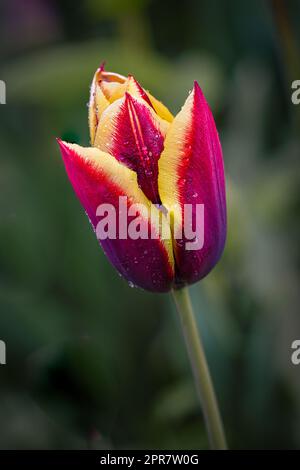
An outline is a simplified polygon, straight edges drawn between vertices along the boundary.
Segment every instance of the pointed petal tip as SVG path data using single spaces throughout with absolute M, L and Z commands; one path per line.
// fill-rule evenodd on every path
M 61 138 L 57 137 L 56 140 L 62 152 L 63 151 L 69 150 L 69 146 L 67 142 L 63 141 Z
M 135 78 L 133 74 L 128 74 L 127 79 L 128 77 L 128 81 L 134 83 L 137 87 L 139 90 L 143 90 L 142 86 L 140 84 L 136 78 Z
M 194 82 L 193 92 L 195 97 L 197 98 L 197 97 L 201 100 L 206 102 L 206 99 L 204 93 L 202 89 L 196 80 Z
M 196 80 L 194 80 L 192 89 L 189 90 L 188 95 L 183 106 L 188 103 L 191 105 L 191 104 L 195 104 L 196 99 L 201 100 L 205 99 L 203 92 L 199 84 Z
M 64 140 L 63 142 L 61 138 L 57 137 L 55 139 L 61 150 L 63 150 L 65 147 L 65 143 Z
M 140 84 L 135 78 L 132 74 L 128 74 L 128 83 L 127 90 L 129 93 L 133 92 L 134 96 L 136 95 L 142 99 L 153 109 L 153 105 L 149 97 L 142 86 Z
M 201 97 L 203 96 L 203 92 L 199 84 L 196 80 L 194 80 L 193 85 L 193 87 L 192 92 L 193 96 L 197 96 Z
M 64 141 L 60 138 L 56 138 L 56 140 L 60 148 L 61 155 L 64 162 L 66 165 L 66 162 L 70 160 L 70 158 L 72 155 L 72 150 L 71 145 L 73 144 L 70 144 Z
M 130 94 L 129 92 L 125 91 L 124 96 L 122 99 L 123 102 L 125 106 L 125 109 L 128 109 L 129 106 L 132 105 L 134 106 L 134 102 L 133 98 Z
M 130 106 L 131 107 L 136 108 L 137 103 L 138 105 L 138 100 L 133 96 L 132 96 L 130 92 L 126 91 L 124 94 L 124 103 L 126 107 Z
M 137 102 L 136 98 L 133 96 L 132 96 L 130 92 L 126 91 L 125 90 L 124 97 L 124 101 L 125 105 L 130 105 L 135 106 L 135 105 Z
M 128 91 L 125 91 L 124 95 L 125 101 L 130 100 L 128 101 L 132 100 L 133 97 L 131 95 Z
M 98 69 L 98 71 L 103 72 L 105 69 L 106 61 L 104 61 L 106 60 L 102 61 Z

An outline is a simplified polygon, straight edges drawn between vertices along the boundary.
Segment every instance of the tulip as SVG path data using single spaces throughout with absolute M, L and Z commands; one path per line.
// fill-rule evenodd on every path
M 87 148 L 58 140 L 67 173 L 75 192 L 87 214 L 105 253 L 118 272 L 133 285 L 155 292 L 172 291 L 180 317 L 197 387 L 203 407 L 204 414 L 212 448 L 225 449 L 226 445 L 221 419 L 203 348 L 186 286 L 196 282 L 208 274 L 218 261 L 224 248 L 226 233 L 226 206 L 224 172 L 221 146 L 212 114 L 197 81 L 180 112 L 174 118 L 167 108 L 140 85 L 131 74 L 127 77 L 106 71 L 102 65 L 95 73 L 92 84 L 89 105 L 89 122 L 91 146 Z M 115 225 L 109 224 L 116 215 Z M 198 213 L 203 216 L 199 222 Z M 189 218 L 185 216 L 189 208 Z
M 139 214 L 141 223 L 152 232 L 159 233 L 161 224 L 170 223 L 170 240 L 159 236 L 155 239 L 133 239 L 116 237 L 99 240 L 113 266 L 132 284 L 153 292 L 165 292 L 178 287 L 196 282 L 206 276 L 219 260 L 224 247 L 226 232 L 226 211 L 224 173 L 221 147 L 212 114 L 197 81 L 179 113 L 174 118 L 167 108 L 147 91 L 130 75 L 126 78 L 119 74 L 107 72 L 102 65 L 96 72 L 92 83 L 89 105 L 89 119 L 91 147 L 87 148 L 59 141 L 66 170 L 72 185 L 95 230 L 99 221 L 96 209 L 103 204 L 110 204 L 118 210 L 120 197 L 127 196 L 128 208 L 134 204 L 142 205 L 146 210 Z M 188 251 L 184 229 L 184 209 L 188 204 L 191 209 L 191 224 L 195 230 L 196 207 L 203 204 L 205 229 L 203 246 Z M 149 213 L 156 215 L 151 220 Z

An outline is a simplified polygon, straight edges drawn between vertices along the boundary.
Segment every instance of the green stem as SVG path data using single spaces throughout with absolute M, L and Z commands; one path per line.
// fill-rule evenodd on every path
M 199 331 L 198 330 L 188 289 L 187 287 L 173 291 L 173 295 L 181 321 L 183 332 L 193 371 L 195 383 L 200 397 L 210 442 L 212 449 L 223 450 L 227 449 L 226 440 L 215 394 L 202 343 Z

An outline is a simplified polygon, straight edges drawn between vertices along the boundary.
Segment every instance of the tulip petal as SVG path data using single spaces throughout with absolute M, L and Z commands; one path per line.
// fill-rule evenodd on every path
M 91 145 L 94 145 L 95 136 L 99 120 L 104 110 L 114 101 L 124 96 L 127 86 L 127 81 L 126 77 L 116 73 L 104 71 L 104 64 L 102 64 L 96 71 L 94 75 L 90 91 L 89 110 L 89 124 Z
M 144 90 L 135 78 L 131 74 L 126 77 L 116 73 L 110 72 L 104 70 L 104 65 L 101 65 L 94 74 L 90 92 L 89 109 L 89 121 L 91 145 L 94 145 L 95 137 L 99 120 L 104 110 L 111 104 L 124 96 L 127 91 L 131 96 L 142 100 L 150 106 L 156 112 L 159 117 L 168 122 L 173 121 L 173 116 L 165 106 L 148 92 Z
M 127 197 L 126 201 L 128 211 L 135 204 L 139 204 L 139 216 L 140 224 L 152 234 L 156 234 L 155 239 L 136 239 L 115 237 L 99 240 L 107 256 L 119 272 L 131 283 L 147 290 L 159 292 L 164 292 L 170 289 L 174 276 L 174 264 L 171 238 L 163 239 L 159 236 L 162 213 L 147 199 L 137 184 L 137 174 L 120 163 L 110 155 L 95 148 L 84 148 L 77 145 L 58 141 L 67 173 L 76 194 L 84 208 L 96 232 L 99 221 L 97 210 L 101 204 L 110 204 L 116 211 L 117 216 L 120 208 L 120 197 Z M 117 217 L 117 232 L 122 229 L 127 231 L 127 226 L 121 228 L 121 223 Z M 151 219 L 149 215 L 151 210 Z
M 127 92 L 124 98 L 116 101 L 107 108 L 102 115 L 98 124 L 94 145 L 101 150 L 111 154 L 117 159 L 136 172 L 138 176 L 138 182 L 147 197 L 154 203 L 160 203 L 158 191 L 158 160 L 164 147 L 164 140 L 169 124 L 157 116 L 153 109 L 144 101 L 133 97 Z
M 168 122 L 172 122 L 174 118 L 170 111 L 168 109 L 162 102 L 158 100 L 152 95 L 148 91 L 146 92 L 155 111 L 158 115 L 160 117 L 164 120 Z
M 98 76 L 98 82 L 99 86 L 109 103 L 112 103 L 118 99 L 122 98 L 126 94 L 124 93 L 129 93 L 133 97 L 143 100 L 151 107 L 154 109 L 154 107 L 148 95 L 138 82 L 132 75 L 128 75 L 126 80 L 124 76 L 124 81 L 114 82 L 108 81 L 102 78 L 100 79 Z M 158 102 L 161 106 L 163 111 L 163 104 Z M 166 111 L 165 114 L 169 117 Z M 169 121 L 169 119 L 166 120 Z
M 135 78 L 131 75 L 129 75 L 127 81 L 126 86 L 127 84 L 126 91 L 126 92 L 130 94 L 132 97 L 139 98 L 145 101 L 149 106 L 153 108 L 153 106 L 146 92 Z
M 99 86 L 108 102 L 111 103 L 124 96 L 126 92 L 130 93 L 133 97 L 140 98 L 144 100 L 152 107 L 152 103 L 148 96 L 148 95 L 138 82 L 131 74 L 127 78 L 119 74 L 114 73 L 105 71 L 101 66 L 95 73 L 93 83 Z
M 173 244 L 176 262 L 178 283 L 193 283 L 204 277 L 213 267 L 220 257 L 224 247 L 226 234 L 226 209 L 224 171 L 222 152 L 213 117 L 199 85 L 195 82 L 194 88 L 185 103 L 182 109 L 171 124 L 166 137 L 164 150 L 159 161 L 159 192 L 162 203 L 173 215 L 174 235 L 179 237 Z M 197 204 L 204 204 L 204 245 L 198 249 L 187 249 L 186 242 L 188 238 L 184 235 L 180 240 L 180 234 L 185 226 L 184 209 L 186 204 L 190 205 L 192 216 L 192 227 L 194 231 L 197 227 L 199 234 L 203 228 L 203 221 L 200 221 L 202 227 L 197 226 L 196 215 Z
M 95 144 L 94 143 L 97 128 L 99 120 L 99 116 L 101 116 L 104 110 L 108 107 L 110 103 L 105 96 L 100 88 L 97 83 L 97 71 L 92 82 L 90 93 L 89 108 L 89 123 L 90 137 L 91 145 Z

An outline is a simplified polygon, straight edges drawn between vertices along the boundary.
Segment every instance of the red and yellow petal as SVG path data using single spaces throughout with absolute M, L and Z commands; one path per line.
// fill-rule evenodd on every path
M 136 173 L 120 163 L 110 155 L 95 148 L 84 148 L 77 145 L 58 141 L 60 146 L 63 159 L 68 176 L 76 194 L 84 208 L 96 232 L 99 221 L 99 205 L 108 204 L 116 211 L 117 236 L 99 240 L 107 256 L 118 271 L 131 283 L 147 290 L 159 292 L 164 292 L 170 290 L 174 276 L 174 262 L 172 248 L 172 242 L 170 238 L 162 239 L 161 234 L 161 220 L 162 215 L 158 210 L 146 197 L 138 185 Z M 120 206 L 120 197 L 126 197 L 127 211 L 138 203 L 138 216 L 139 224 L 152 235 L 146 239 L 133 239 L 129 237 L 122 239 L 117 234 L 126 232 L 131 222 L 135 219 L 132 215 L 128 217 L 128 227 L 120 226 L 119 214 Z
M 91 145 L 94 146 L 99 121 L 105 109 L 111 104 L 125 96 L 126 93 L 139 100 L 141 100 L 146 104 L 153 109 L 159 118 L 166 122 L 170 122 L 173 120 L 173 116 L 165 106 L 148 92 L 145 91 L 134 77 L 130 74 L 127 78 L 119 74 L 105 71 L 103 64 L 97 70 L 93 78 L 90 92 L 89 109 L 89 124 Z
M 168 122 L 172 122 L 173 116 L 165 105 L 154 97 L 149 91 L 144 90 L 137 80 L 131 75 L 129 75 L 126 84 L 126 92 L 138 99 L 138 98 L 142 99 L 153 108 L 157 115 L 163 120 Z
M 101 150 L 111 154 L 117 159 L 136 172 L 138 176 L 138 182 L 147 197 L 154 203 L 160 203 L 158 191 L 158 161 L 164 146 L 164 140 L 169 124 L 158 117 L 154 111 L 145 101 L 132 97 L 130 93 L 126 93 L 124 98 L 116 101 L 107 108 L 102 115 L 98 124 L 94 145 Z
M 148 92 L 146 92 L 157 115 L 164 120 L 171 123 L 172 122 L 174 118 L 172 114 L 166 106 L 147 91 Z
M 104 110 L 108 107 L 110 103 L 99 86 L 98 79 L 99 81 L 99 73 L 101 73 L 101 67 L 96 72 L 93 79 L 90 91 L 89 108 L 88 106 L 89 112 L 89 123 L 90 137 L 91 145 L 95 144 L 94 143 L 96 133 L 99 119 Z
M 119 81 L 109 81 L 105 79 L 106 76 L 103 71 L 100 76 L 98 73 L 98 84 L 104 95 L 110 104 L 119 99 L 123 97 L 125 93 L 129 93 L 133 97 L 144 100 L 147 104 L 153 108 L 152 103 L 148 95 L 138 82 L 131 74 L 127 78 L 123 77 L 124 78 L 123 82 L 119 77 Z
M 222 152 L 213 117 L 199 85 L 195 83 L 194 89 L 187 99 L 182 109 L 171 124 L 166 137 L 164 150 L 159 161 L 159 192 L 162 203 L 173 216 L 174 230 L 174 249 L 177 271 L 176 275 L 179 283 L 192 283 L 204 277 L 213 267 L 220 257 L 224 247 L 226 235 L 226 206 L 224 172 Z M 184 208 L 188 203 L 192 216 L 192 221 L 186 221 L 192 223 L 193 232 L 197 229 L 199 235 L 204 229 L 204 245 L 198 249 L 186 249 L 187 238 L 184 234 Z M 196 211 L 199 206 L 204 204 L 204 228 L 202 220 L 196 220 Z M 183 231 L 183 237 L 179 236 Z

